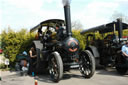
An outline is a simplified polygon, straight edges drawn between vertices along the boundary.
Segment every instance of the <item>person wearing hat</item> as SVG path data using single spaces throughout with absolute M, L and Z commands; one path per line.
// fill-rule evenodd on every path
M 122 46 L 122 49 L 121 49 L 124 56 L 126 56 L 128 59 L 128 41 L 126 41 L 126 44 Z

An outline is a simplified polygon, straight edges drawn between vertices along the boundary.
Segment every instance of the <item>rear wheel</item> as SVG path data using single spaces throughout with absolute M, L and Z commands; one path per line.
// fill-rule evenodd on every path
M 51 79 L 55 82 L 57 82 L 62 78 L 63 74 L 63 65 L 61 57 L 58 52 L 53 52 L 50 57 L 49 64 L 49 71 Z
M 83 77 L 87 78 L 91 78 L 94 74 L 95 70 L 95 62 L 94 57 L 90 51 L 88 50 L 84 50 L 86 51 L 82 51 L 80 55 L 80 60 L 79 64 L 80 62 L 79 69 L 80 71 L 83 76 Z
M 128 68 L 127 63 L 128 61 L 123 57 L 125 56 L 118 56 L 116 59 L 115 63 L 116 65 L 116 69 L 119 74 L 124 75 L 128 73 Z

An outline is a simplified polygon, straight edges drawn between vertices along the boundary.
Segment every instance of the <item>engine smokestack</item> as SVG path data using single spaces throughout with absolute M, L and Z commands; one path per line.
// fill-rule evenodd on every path
M 72 0 L 62 0 L 62 2 L 64 6 L 64 12 L 65 16 L 66 28 L 67 36 L 71 36 L 72 35 L 71 26 L 71 22 L 70 9 L 70 1 Z
M 119 41 L 120 43 L 120 38 L 122 38 L 123 33 L 122 29 L 123 31 L 122 19 L 120 18 L 117 19 L 118 27 L 118 31 L 119 37 Z

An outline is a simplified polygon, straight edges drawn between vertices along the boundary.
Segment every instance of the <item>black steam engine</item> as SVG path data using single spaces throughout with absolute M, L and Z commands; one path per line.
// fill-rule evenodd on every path
M 110 23 L 105 24 L 95 27 L 85 30 L 81 31 L 81 34 L 88 33 L 86 38 L 87 44 L 85 47 L 86 50 L 90 50 L 94 56 L 97 62 L 97 66 L 99 62 L 100 65 L 102 65 L 106 67 L 116 67 L 116 69 L 120 75 L 121 73 L 122 75 L 127 74 L 128 70 L 128 68 L 127 61 L 128 63 L 126 56 L 123 55 L 121 49 L 122 47 L 128 39 L 126 35 L 125 37 L 123 34 L 123 30 L 124 31 L 128 29 L 128 24 L 124 23 L 121 18 L 118 18 L 117 21 L 114 21 Z M 95 34 L 98 33 L 99 33 L 100 36 L 99 37 Z
M 36 67 L 37 73 L 46 71 L 48 70 L 52 80 L 55 82 L 58 82 L 63 76 L 63 72 L 68 71 L 72 68 L 79 68 L 80 71 L 85 78 L 89 78 L 92 77 L 95 71 L 95 63 L 94 58 L 90 51 L 86 50 L 82 51 L 79 50 L 79 41 L 76 39 L 72 37 L 71 25 L 70 14 L 70 7 L 69 2 L 66 2 L 64 6 L 65 20 L 66 21 L 59 19 L 53 19 L 47 20 L 43 22 L 42 22 L 38 25 L 30 30 L 30 32 L 32 32 L 36 30 L 38 30 L 38 39 L 33 41 L 33 43 L 36 49 L 37 55 Z M 45 32 L 42 32 L 43 31 Z

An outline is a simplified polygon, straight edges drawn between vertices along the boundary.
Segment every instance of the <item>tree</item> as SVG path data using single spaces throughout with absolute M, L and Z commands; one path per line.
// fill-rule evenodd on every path
M 81 21 L 76 20 L 78 21 L 73 21 L 72 24 L 72 29 L 82 29 L 83 27 L 81 23 L 79 22 Z
M 79 41 L 80 45 L 80 49 L 85 49 L 86 40 L 85 35 L 81 35 L 80 32 L 82 30 L 74 29 L 73 32 L 73 37 L 74 37 Z
M 27 51 L 29 50 L 29 46 L 31 45 L 32 41 L 34 38 L 34 34 L 31 34 L 24 29 L 20 29 L 22 30 L 18 32 L 15 32 L 9 28 L 8 31 L 6 31 L 4 30 L 1 35 L 2 39 L 1 38 L 2 46 L 2 47 L 4 51 L 5 57 L 9 58 L 9 59 L 11 62 L 12 64 L 15 60 L 16 58 L 16 55 L 23 52 L 24 50 Z
M 114 13 L 111 18 L 112 21 L 116 20 L 117 18 L 121 18 L 123 22 L 124 22 L 128 23 L 128 16 L 124 15 L 123 13 L 115 12 Z

